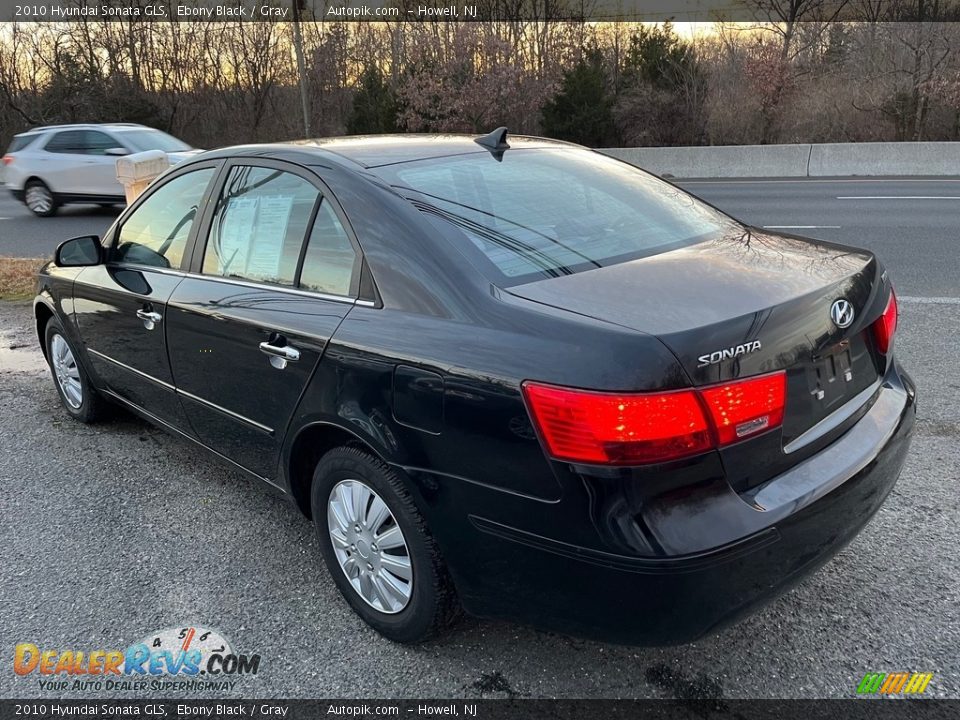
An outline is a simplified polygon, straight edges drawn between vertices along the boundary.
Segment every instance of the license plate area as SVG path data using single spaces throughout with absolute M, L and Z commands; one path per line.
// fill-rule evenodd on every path
M 812 358 L 812 364 L 808 372 L 808 385 L 811 398 L 815 404 L 827 411 L 833 410 L 855 394 L 858 384 L 855 380 L 855 372 L 853 358 L 849 341 L 845 340 Z

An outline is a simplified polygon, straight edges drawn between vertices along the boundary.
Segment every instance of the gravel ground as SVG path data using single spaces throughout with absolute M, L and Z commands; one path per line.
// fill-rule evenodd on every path
M 735 627 L 690 646 L 661 649 L 625 648 L 546 634 L 503 623 L 467 621 L 445 639 L 414 648 L 390 644 L 365 627 L 339 597 L 320 561 L 312 526 L 291 507 L 187 444 L 125 414 L 96 427 L 75 423 L 62 411 L 34 337 L 28 303 L 0 303 L 0 486 L 4 520 L 0 530 L 0 697 L 135 697 L 145 693 L 121 691 L 86 694 L 41 690 L 36 675 L 20 678 L 12 672 L 13 647 L 22 641 L 59 649 L 123 648 L 157 629 L 195 624 L 220 630 L 238 650 L 262 655 L 259 674 L 239 678 L 231 691 L 186 693 L 190 697 L 728 697 L 851 697 L 864 672 L 927 671 L 936 673 L 926 695 L 960 697 L 960 578 L 958 506 L 960 502 L 960 388 L 955 353 L 960 324 L 956 304 L 904 303 L 897 351 L 920 385 L 919 426 L 903 476 L 881 511 L 856 541 L 796 590 Z

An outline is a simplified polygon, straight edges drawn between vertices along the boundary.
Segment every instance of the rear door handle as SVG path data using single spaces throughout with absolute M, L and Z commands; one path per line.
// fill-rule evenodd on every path
M 268 342 L 261 342 L 258 347 L 263 353 L 269 355 L 271 365 L 277 369 L 285 369 L 287 362 L 294 362 L 300 360 L 300 353 L 298 349 L 286 345 L 282 346 L 274 345 Z
M 136 311 L 137 317 L 143 321 L 144 327 L 148 330 L 154 329 L 156 325 L 162 321 L 162 314 L 155 312 L 142 309 Z

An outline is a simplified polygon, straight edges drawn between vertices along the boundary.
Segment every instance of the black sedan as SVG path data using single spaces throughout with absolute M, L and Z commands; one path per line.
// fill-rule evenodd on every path
M 410 643 L 437 634 L 463 611 L 621 643 L 661 644 L 691 641 L 741 617 L 829 559 L 869 521 L 895 484 L 908 450 L 915 414 L 915 386 L 892 355 L 898 308 L 887 272 L 870 252 L 751 228 L 639 169 L 576 146 L 541 139 L 510 137 L 503 128 L 487 136 L 364 137 L 230 148 L 201 154 L 168 171 L 120 216 L 102 240 L 85 236 L 64 242 L 40 275 L 35 308 L 38 334 L 66 411 L 81 422 L 95 421 L 112 404 L 122 405 L 268 485 L 314 521 L 329 574 L 355 612 L 389 639 Z

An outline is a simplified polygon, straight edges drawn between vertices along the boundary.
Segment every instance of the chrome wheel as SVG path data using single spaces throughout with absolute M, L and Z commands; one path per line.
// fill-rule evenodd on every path
M 79 369 L 71 350 L 65 339 L 59 334 L 53 334 L 51 341 L 51 363 L 59 386 L 66 402 L 74 409 L 79 409 L 83 401 L 83 388 L 80 380 Z
M 398 613 L 408 605 L 413 591 L 413 576 L 410 553 L 403 534 L 395 518 L 380 496 L 362 481 L 350 479 L 339 482 L 331 491 L 327 505 L 329 535 L 337 561 L 352 587 L 365 602 L 378 611 L 390 614 Z
M 33 184 L 26 188 L 25 195 L 25 202 L 28 208 L 33 212 L 37 214 L 43 214 L 48 213 L 53 209 L 54 203 L 53 196 L 47 187 L 41 184 Z

